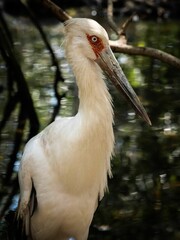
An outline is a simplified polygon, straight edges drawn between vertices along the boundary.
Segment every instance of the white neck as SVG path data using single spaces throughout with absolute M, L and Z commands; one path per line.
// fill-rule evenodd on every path
M 109 93 L 100 68 L 99 67 L 95 62 L 90 60 L 86 58 L 84 58 L 80 63 L 80 61 L 73 63 L 73 68 L 77 83 L 79 91 L 79 97 L 80 101 L 79 110 L 78 112 L 81 114 L 91 116 L 92 114 L 96 116 L 96 117 L 100 117 L 102 122 L 106 119 L 107 123 L 111 124 L 112 126 L 113 120 L 113 112 L 111 102 L 111 97 Z
M 92 170 L 94 173 L 94 180 L 97 179 L 96 185 L 99 185 L 99 190 L 100 198 L 103 196 L 105 188 L 107 187 L 107 171 L 111 175 L 110 159 L 113 151 L 114 141 L 113 126 L 112 128 L 113 120 L 113 112 L 111 102 L 111 97 L 105 84 L 101 70 L 95 62 L 83 57 L 78 59 L 73 59 L 73 55 L 71 55 L 70 60 L 74 72 L 79 90 L 79 101 L 80 99 L 79 109 L 76 118 L 77 122 L 79 126 L 78 134 L 84 136 L 83 138 L 86 143 L 87 157 L 91 163 L 91 171 L 89 166 L 90 178 L 92 178 Z

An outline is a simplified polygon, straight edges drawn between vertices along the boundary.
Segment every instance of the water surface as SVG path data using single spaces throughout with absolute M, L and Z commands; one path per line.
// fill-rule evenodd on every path
M 179 70 L 158 60 L 140 56 L 130 56 L 123 54 L 115 54 L 127 77 L 143 103 L 149 115 L 153 125 L 149 126 L 136 116 L 130 105 L 124 100 L 113 86 L 108 85 L 113 98 L 115 117 L 114 129 L 116 138 L 115 153 L 112 163 L 113 178 L 109 180 L 109 191 L 102 201 L 94 217 L 89 239 L 106 239 L 110 240 L 143 239 L 180 239 L 180 162 L 180 94 L 180 75 Z M 30 90 L 42 129 L 49 123 L 53 109 L 56 104 L 56 100 L 53 88 L 54 73 L 55 69 L 51 65 L 51 58 L 38 33 L 29 21 L 22 19 L 15 20 L 8 18 L 13 35 L 16 52 Z M 180 35 L 179 22 L 136 22 L 131 25 L 127 33 L 129 43 L 138 46 L 152 47 L 157 48 L 180 57 Z M 58 59 L 65 82 L 60 84 L 58 88 L 60 93 L 66 93 L 66 97 L 62 98 L 62 105 L 59 115 L 64 116 L 70 116 L 76 112 L 78 104 L 77 97 L 77 90 L 75 86 L 73 74 L 64 55 L 63 32 L 61 25 L 43 26 Z M 2 175 L 4 174 L 14 142 L 14 135 L 17 124 L 17 118 L 19 107 L 18 105 L 2 132 L 0 151 L 0 170 Z M 6 67 L 2 59 L 0 59 L 0 85 L 2 89 L 0 97 L 0 114 L 2 117 L 4 108 L 7 100 Z M 29 130 L 27 123 L 22 147 L 18 154 L 14 169 L 16 173 Z M 113 39 L 114 35 L 109 29 L 109 34 Z

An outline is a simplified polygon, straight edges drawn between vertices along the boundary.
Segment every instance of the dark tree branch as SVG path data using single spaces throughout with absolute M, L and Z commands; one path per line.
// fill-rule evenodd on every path
M 17 154 L 20 148 L 22 142 L 24 130 L 27 119 L 27 110 L 25 105 L 23 104 L 21 104 L 21 105 L 18 117 L 18 123 L 15 134 L 14 145 L 13 150 L 10 156 L 10 160 L 7 166 L 6 174 L 5 183 L 8 183 L 11 178 L 13 171 L 14 164 L 16 160 Z
M 58 61 L 48 40 L 45 33 L 44 32 L 42 27 L 39 23 L 36 16 L 35 17 L 32 11 L 31 11 L 27 5 L 22 2 L 22 0 L 21 1 L 24 7 L 24 9 L 34 25 L 37 29 L 39 32 L 41 36 L 43 41 L 44 41 L 45 45 L 49 52 L 51 56 L 52 62 L 52 66 L 54 66 L 56 67 L 56 71 L 54 81 L 54 90 L 55 96 L 57 100 L 57 104 L 55 105 L 54 109 L 50 122 L 54 121 L 54 120 L 58 113 L 61 105 L 61 99 L 66 96 L 65 95 L 64 93 L 61 97 L 61 95 L 58 91 L 58 83 L 60 82 L 64 82 L 64 78 L 63 78 L 60 70 Z
M 0 46 L 2 55 L 6 63 L 8 71 L 10 71 L 11 72 L 12 82 L 15 82 L 17 84 L 18 94 L 19 92 L 20 101 L 22 104 L 24 103 L 28 112 L 28 117 L 30 121 L 31 130 L 30 133 L 30 137 L 34 136 L 37 132 L 39 127 L 39 123 L 37 115 L 35 111 L 33 102 L 30 94 L 29 89 L 20 66 L 15 56 L 14 50 L 9 42 L 9 40 L 5 33 L 4 33 L 2 25 L 0 21 Z
M 2 13 L 0 12 L 1 17 L 0 18 L 0 47 L 1 53 L 3 58 L 6 63 L 9 78 L 12 78 L 9 80 L 11 84 L 16 84 L 17 86 L 17 93 L 15 94 L 17 102 L 16 102 L 10 106 L 7 103 L 8 110 L 6 107 L 5 111 L 6 115 L 4 117 L 9 118 L 16 105 L 18 101 L 21 103 L 21 110 L 19 114 L 19 118 L 20 122 L 18 128 L 16 132 L 14 149 L 13 150 L 7 171 L 7 175 L 6 180 L 10 180 L 14 163 L 16 159 L 16 155 L 19 149 L 21 143 L 22 137 L 23 136 L 19 137 L 19 133 L 20 133 L 19 129 L 22 127 L 22 130 L 23 130 L 22 124 L 21 126 L 22 114 L 23 111 L 24 120 L 24 118 L 29 118 L 30 124 L 30 129 L 29 138 L 30 138 L 36 134 L 37 134 L 39 127 L 39 122 L 34 108 L 32 99 L 26 82 L 20 66 L 15 56 L 14 50 L 10 41 L 9 40 L 8 36 L 7 36 L 4 24 L 5 20 L 1 21 L 3 17 Z M 5 124 L 5 120 L 4 118 L 1 124 L 1 131 Z M 11 94 L 8 95 L 11 96 Z
M 13 46 L 13 40 L 10 32 L 7 24 L 3 16 L 2 11 L 0 8 L 0 21 L 3 27 L 4 33 L 5 34 L 6 34 L 8 39 L 11 46 L 12 48 Z
M 11 184 L 12 186 L 12 187 L 9 193 L 5 203 L 1 210 L 0 215 L 0 219 L 2 219 L 8 209 L 12 202 L 12 199 L 17 192 L 19 187 L 18 181 L 18 177 L 16 177 Z
M 72 18 L 68 15 L 68 14 L 55 4 L 52 1 L 48 0 L 41 0 L 42 2 L 46 7 L 52 11 L 52 12 L 56 17 L 56 18 L 62 22 L 66 21 L 67 20 Z
M 19 96 L 17 92 L 14 96 L 10 96 L 9 95 L 8 100 L 4 109 L 4 113 L 1 121 L 0 122 L 0 135 L 2 131 L 2 130 L 5 126 L 7 122 L 11 115 L 11 114 L 14 110 L 16 106 L 19 101 Z

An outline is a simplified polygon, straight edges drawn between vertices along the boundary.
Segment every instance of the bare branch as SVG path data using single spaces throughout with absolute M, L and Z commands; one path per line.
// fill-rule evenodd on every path
M 119 31 L 117 29 L 116 25 L 113 20 L 113 5 L 112 0 L 108 0 L 108 20 L 112 28 L 120 37 L 118 40 L 114 41 L 110 41 L 110 45 L 113 51 L 132 55 L 138 55 L 150 57 L 158 59 L 163 62 L 167 63 L 170 65 L 180 69 L 180 59 L 179 59 L 172 55 L 157 49 L 152 48 L 136 47 L 127 44 L 127 41 L 125 35 L 125 31 L 131 21 L 134 14 L 124 23 Z M 59 20 L 63 22 L 71 18 L 70 16 L 59 7 L 53 3 L 49 0 L 42 0 L 43 4 L 48 7 Z
M 112 0 L 108 0 L 107 13 L 107 17 L 109 25 L 112 29 L 117 35 L 118 37 L 119 35 L 118 28 L 116 24 L 113 19 L 113 2 Z
M 150 57 L 155 58 L 170 65 L 180 69 L 180 59 L 172 55 L 160 50 L 152 48 L 140 47 L 136 47 L 126 44 L 121 44 L 118 39 L 115 41 L 110 41 L 110 45 L 113 51 L 116 52 L 123 53 L 131 55 L 138 55 Z
M 123 24 L 118 32 L 120 36 L 123 35 L 125 35 L 125 32 L 127 28 L 132 21 L 133 18 L 136 13 L 133 13 Z

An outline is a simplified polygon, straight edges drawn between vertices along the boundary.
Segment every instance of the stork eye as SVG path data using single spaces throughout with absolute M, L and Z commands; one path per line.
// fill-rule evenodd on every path
M 95 43 L 98 41 L 98 37 L 94 35 L 95 36 L 91 36 L 91 40 L 94 44 Z

